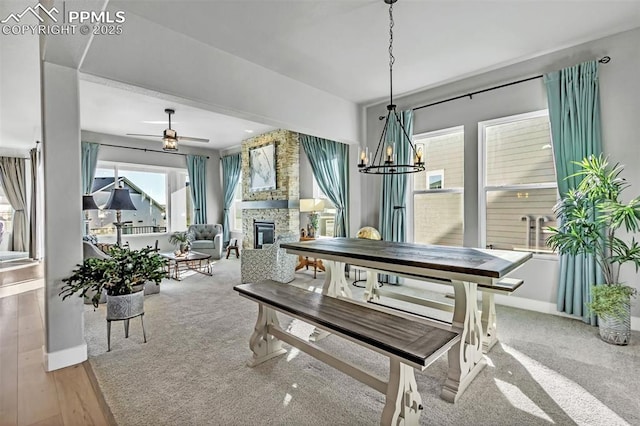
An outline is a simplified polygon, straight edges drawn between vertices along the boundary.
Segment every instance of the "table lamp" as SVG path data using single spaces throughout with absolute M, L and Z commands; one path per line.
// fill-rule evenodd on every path
M 324 200 L 312 198 L 313 199 L 300 199 L 300 206 L 299 210 L 303 213 L 308 213 L 308 217 L 309 223 L 307 227 L 307 236 L 311 238 L 316 238 L 316 232 L 318 229 L 318 224 L 319 212 L 324 211 Z
M 89 194 L 82 195 L 82 209 L 85 213 L 85 235 L 89 235 L 90 231 L 89 222 L 90 220 L 88 210 L 98 210 L 99 208 L 95 202 L 93 196 Z
M 116 242 L 118 246 L 121 246 L 122 224 L 121 210 L 137 210 L 130 197 L 129 189 L 120 187 L 112 189 L 111 195 L 105 207 L 108 210 L 116 210 L 116 222 L 113 223 L 116 226 L 117 238 Z

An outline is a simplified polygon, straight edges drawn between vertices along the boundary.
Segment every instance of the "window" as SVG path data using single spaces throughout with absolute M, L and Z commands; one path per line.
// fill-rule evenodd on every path
M 10 247 L 10 242 L 8 238 L 9 233 L 11 233 L 13 228 L 13 215 L 14 211 L 12 207 L 4 193 L 2 186 L 0 184 L 0 247 L 5 247 Z M 0 251 L 4 249 L 0 248 Z
M 548 111 L 544 110 L 479 123 L 480 155 L 479 180 L 481 184 L 480 205 L 481 243 L 491 248 L 513 250 L 524 250 L 536 252 L 550 252 L 545 246 L 547 227 L 555 225 L 555 218 L 552 209 L 558 199 L 556 179 L 553 157 Z
M 413 201 L 414 239 L 415 243 L 463 246 L 463 198 L 464 176 L 464 131 L 462 126 L 413 136 L 413 141 L 417 149 L 422 149 L 426 163 L 426 171 L 413 174 Z
M 312 174 L 313 194 L 313 198 L 323 199 L 324 205 L 324 209 L 319 215 L 317 235 L 321 236 L 334 237 L 335 225 L 335 215 L 336 211 L 333 204 L 321 189 L 315 177 Z M 337 162 L 334 161 L 335 167 L 337 167 Z
M 111 190 L 115 185 L 115 176 L 118 175 L 118 184 L 129 189 L 130 197 L 137 210 L 122 211 L 123 234 L 165 233 L 169 230 L 185 230 L 190 223 L 191 213 L 191 199 L 188 184 L 188 174 L 186 170 L 118 163 L 99 162 L 96 172 L 92 189 L 92 194 L 98 206 L 103 208 L 109 200 Z M 89 211 L 91 233 L 102 235 L 115 235 L 115 230 L 116 212 L 111 210 Z
M 242 232 L 242 210 L 241 206 L 242 198 L 242 178 L 240 175 L 236 189 L 233 202 L 229 211 L 230 219 L 230 226 L 232 231 L 238 232 Z

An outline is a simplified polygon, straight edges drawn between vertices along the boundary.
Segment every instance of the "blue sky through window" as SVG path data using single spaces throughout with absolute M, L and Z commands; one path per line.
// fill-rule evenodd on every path
M 118 174 L 127 178 L 133 183 L 140 188 L 160 204 L 162 205 L 166 205 L 166 175 L 162 173 L 132 171 L 119 169 Z M 99 169 L 96 170 L 95 177 L 114 177 L 113 169 Z

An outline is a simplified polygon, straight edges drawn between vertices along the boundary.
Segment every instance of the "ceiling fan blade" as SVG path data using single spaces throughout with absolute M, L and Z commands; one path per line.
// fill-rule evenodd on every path
M 194 137 L 178 136 L 178 140 L 180 141 L 184 141 L 201 142 L 208 143 L 209 141 L 209 139 L 197 138 Z
M 164 137 L 162 135 L 158 135 L 140 134 L 134 134 L 128 133 L 125 135 L 132 136 L 136 136 L 149 137 L 160 138 Z

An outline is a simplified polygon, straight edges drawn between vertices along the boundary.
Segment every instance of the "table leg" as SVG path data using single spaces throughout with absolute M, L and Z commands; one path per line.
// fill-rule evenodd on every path
M 453 319 L 453 326 L 462 328 L 461 340 L 448 351 L 449 371 L 441 394 L 442 398 L 449 402 L 455 402 L 462 394 L 471 381 L 486 366 L 486 361 L 482 353 L 482 326 L 477 304 L 477 284 L 468 282 L 452 281 L 455 295 L 455 305 Z
M 345 262 L 329 261 L 325 261 L 325 281 L 323 287 L 323 294 L 333 297 L 345 297 L 352 298 L 352 293 L 345 276 Z
M 334 297 L 345 297 L 352 298 L 353 296 L 350 288 L 345 276 L 345 262 L 325 261 L 325 281 L 324 281 L 322 294 Z M 309 337 L 309 341 L 318 341 L 331 334 L 316 327 Z
M 481 318 L 483 334 L 483 353 L 488 353 L 498 340 L 497 337 L 497 327 L 495 305 L 493 293 L 482 292 L 482 314 Z

